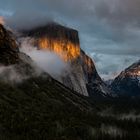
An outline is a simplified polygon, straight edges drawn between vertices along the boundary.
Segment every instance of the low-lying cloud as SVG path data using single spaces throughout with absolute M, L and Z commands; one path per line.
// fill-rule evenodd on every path
M 68 68 L 68 64 L 65 63 L 58 55 L 53 52 L 52 52 L 45 50 L 40 50 L 36 48 L 38 47 L 32 46 L 28 41 L 31 39 L 27 38 L 29 39 L 24 39 L 24 41 L 22 41 L 20 51 L 25 53 L 29 56 L 31 57 L 31 58 L 37 65 L 39 67 L 44 71 L 50 74 L 51 76 L 56 77 L 57 77 L 63 74 L 64 76 L 64 71 L 65 73 Z
M 14 84 L 15 83 L 19 83 L 23 81 L 24 80 L 28 79 L 29 77 L 26 75 L 21 74 L 23 73 L 18 72 L 17 67 L 16 69 L 16 65 L 5 66 L 1 65 L 0 68 L 0 81 L 2 81 L 6 83 Z

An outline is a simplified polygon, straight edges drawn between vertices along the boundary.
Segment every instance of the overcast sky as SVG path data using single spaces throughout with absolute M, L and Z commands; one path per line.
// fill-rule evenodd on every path
M 140 55 L 140 0 L 22 0 L 0 0 L 0 15 L 4 17 L 8 25 L 14 28 L 29 28 L 36 25 L 43 24 L 50 20 L 58 22 L 62 24 L 78 30 L 79 32 L 81 44 L 81 48 L 83 48 L 85 52 L 91 56 L 95 62 L 98 70 L 102 77 L 107 78 L 113 75 L 115 75 L 128 66 L 139 59 Z

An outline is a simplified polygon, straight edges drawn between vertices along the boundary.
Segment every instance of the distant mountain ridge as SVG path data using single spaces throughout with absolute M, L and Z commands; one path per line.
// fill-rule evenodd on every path
M 138 61 L 130 66 L 131 67 L 126 68 L 123 72 L 121 72 L 119 76 L 115 78 L 116 79 L 112 82 L 111 86 L 112 90 L 116 93 L 115 94 L 121 95 L 120 96 L 137 97 L 135 96 L 140 97 L 140 60 Z

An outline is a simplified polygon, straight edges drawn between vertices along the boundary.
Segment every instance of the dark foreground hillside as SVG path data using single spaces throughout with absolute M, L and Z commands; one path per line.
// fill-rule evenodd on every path
M 88 140 L 114 140 L 126 139 L 128 140 L 134 138 L 139 139 L 140 137 L 139 130 L 140 132 L 140 124 L 139 119 L 134 120 L 130 119 L 125 119 L 117 118 L 117 115 L 123 112 L 123 110 L 120 112 L 115 109 L 120 107 L 114 104 L 114 108 L 110 101 L 94 101 L 96 105 L 89 103 L 88 99 L 82 96 L 73 93 L 54 80 L 46 77 L 39 77 L 27 80 L 17 86 L 11 86 L 0 82 L 0 139 L 9 140 L 43 140 Z M 106 111 L 111 107 L 113 107 L 116 112 Z M 129 105 L 125 104 L 129 107 Z

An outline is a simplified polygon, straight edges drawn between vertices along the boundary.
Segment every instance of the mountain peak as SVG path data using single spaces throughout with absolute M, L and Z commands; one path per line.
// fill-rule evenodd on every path
M 37 27 L 33 29 L 27 31 L 22 31 L 24 37 L 27 37 L 34 38 L 34 40 L 32 44 L 33 46 L 37 46 L 40 49 L 45 49 L 53 52 L 60 56 L 65 62 L 75 60 L 80 57 L 80 44 L 79 40 L 78 31 L 71 29 L 67 27 L 65 27 L 56 23 L 49 23 L 43 26 Z
M 51 22 L 44 25 L 40 26 L 39 26 L 29 30 L 26 30 L 22 31 L 23 34 L 27 36 L 35 37 L 37 38 L 44 37 L 48 36 L 46 37 L 51 38 L 55 40 L 56 39 L 61 39 L 68 40 L 75 44 L 79 44 L 79 38 L 77 38 L 78 34 L 78 31 L 74 29 L 66 27 L 57 23 Z
M 57 54 L 65 62 L 69 64 L 70 68 L 64 72 L 67 74 L 63 75 L 63 74 L 58 78 L 56 79 L 58 80 L 66 86 L 69 87 L 75 91 L 84 95 L 87 96 L 89 95 L 88 90 L 90 91 L 92 96 L 94 93 L 101 94 L 101 96 L 103 91 L 105 92 L 102 94 L 106 94 L 105 84 L 103 82 L 97 72 L 94 64 L 91 58 L 85 54 L 85 52 L 80 48 L 80 44 L 78 32 L 76 30 L 69 28 L 63 26 L 55 23 L 49 23 L 49 24 L 26 31 L 21 32 L 23 33 L 23 34 L 22 38 L 32 46 L 38 47 L 40 49 L 47 50 Z
M 140 76 L 140 60 L 138 61 L 137 62 L 133 64 L 125 70 L 127 74 L 128 73 L 130 75 L 135 75 Z
M 138 61 L 130 66 L 131 67 L 126 68 L 123 72 L 121 72 L 119 76 L 113 81 L 111 86 L 114 92 L 115 92 L 121 96 L 140 96 L 139 92 L 140 90 L 140 60 Z

